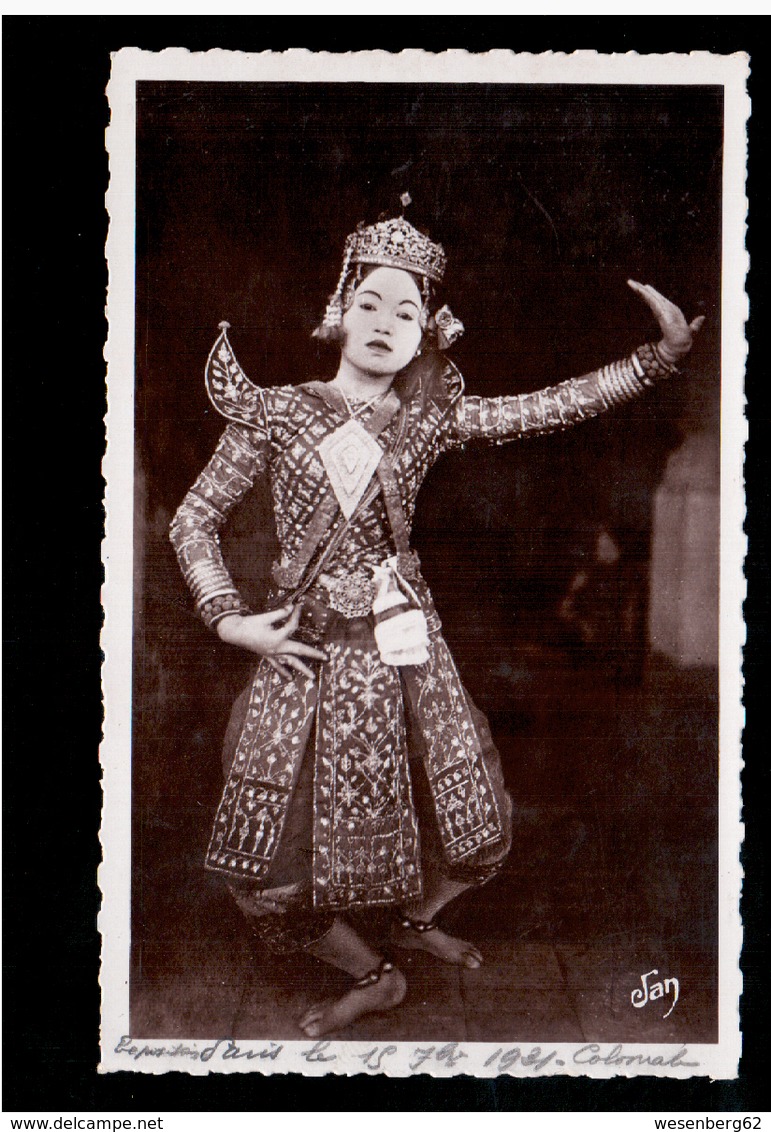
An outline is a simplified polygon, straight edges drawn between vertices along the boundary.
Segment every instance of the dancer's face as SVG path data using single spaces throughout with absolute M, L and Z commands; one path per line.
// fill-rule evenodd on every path
M 407 365 L 417 352 L 422 336 L 419 320 L 422 298 L 417 284 L 407 272 L 389 267 L 379 267 L 364 279 L 355 292 L 352 304 L 343 317 L 344 338 L 342 352 L 344 360 L 361 375 L 377 377 L 393 376 Z

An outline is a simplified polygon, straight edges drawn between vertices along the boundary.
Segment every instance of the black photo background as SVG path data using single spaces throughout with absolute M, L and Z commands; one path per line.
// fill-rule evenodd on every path
M 607 931 L 654 932 L 698 952 L 712 949 L 715 923 L 716 720 L 709 673 L 680 672 L 650 658 L 645 634 L 652 503 L 667 458 L 689 430 L 709 428 L 718 443 L 722 104 L 718 88 L 139 83 L 137 132 L 136 579 L 134 699 L 134 941 L 159 940 L 183 930 L 205 936 L 234 914 L 218 885 L 203 874 L 202 859 L 220 783 L 219 747 L 231 702 L 247 680 L 252 663 L 202 628 L 180 576 L 166 535 L 171 516 L 213 449 L 223 425 L 205 397 L 202 370 L 222 318 L 232 323 L 231 340 L 245 372 L 258 384 L 287 384 L 334 373 L 335 357 L 310 338 L 338 276 L 344 237 L 357 223 L 400 211 L 400 193 L 412 194 L 407 218 L 443 243 L 450 259 L 443 295 L 468 329 L 453 353 L 471 392 L 494 395 L 526 391 L 591 370 L 656 335 L 651 315 L 626 286 L 628 276 L 652 283 L 693 316 L 708 316 L 687 374 L 619 413 L 551 437 L 455 455 L 436 466 L 423 490 L 413 538 L 468 690 L 491 718 L 518 808 L 516 847 L 498 890 L 523 930 L 568 938 Z M 235 515 L 222 542 L 244 592 L 258 608 L 275 548 L 267 492 L 258 488 Z M 589 646 L 560 612 L 576 572 L 594 564 L 598 535 L 609 533 L 621 556 L 583 612 L 599 624 L 599 638 Z

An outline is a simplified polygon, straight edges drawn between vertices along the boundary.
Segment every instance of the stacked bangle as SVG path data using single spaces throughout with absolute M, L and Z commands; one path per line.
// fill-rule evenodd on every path
M 219 595 L 204 603 L 199 610 L 201 617 L 207 628 L 211 628 L 224 617 L 233 614 L 245 616 L 251 613 L 250 609 L 238 593 L 228 593 L 230 594 Z
M 618 406 L 636 399 L 645 392 L 645 385 L 650 384 L 642 375 L 642 366 L 640 365 L 641 376 L 639 378 L 635 365 L 634 357 L 605 365 L 598 373 L 598 386 L 607 407 Z
M 229 574 L 222 564 L 207 561 L 194 563 L 186 572 L 186 579 L 193 595 L 195 601 L 199 604 L 206 600 L 206 594 L 229 592 L 233 591 L 233 581 Z

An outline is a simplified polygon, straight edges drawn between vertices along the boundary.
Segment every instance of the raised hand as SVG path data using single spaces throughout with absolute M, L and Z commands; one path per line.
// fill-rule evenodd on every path
M 653 312 L 661 328 L 662 338 L 657 347 L 662 359 L 666 363 L 673 366 L 691 350 L 694 336 L 700 329 L 704 321 L 704 316 L 699 316 L 689 323 L 679 308 L 654 288 L 631 279 L 627 281 L 631 289 L 643 299 Z
M 292 669 L 315 680 L 315 672 L 300 658 L 327 660 L 324 652 L 292 637 L 298 626 L 303 605 L 294 606 L 288 605 L 270 612 L 245 616 L 235 615 L 224 618 L 217 623 L 216 630 L 222 640 L 240 646 L 267 658 L 272 667 L 285 678 L 292 678 Z

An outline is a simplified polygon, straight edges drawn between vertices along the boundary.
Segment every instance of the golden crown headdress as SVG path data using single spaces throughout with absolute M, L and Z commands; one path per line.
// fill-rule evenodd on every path
M 394 267 L 424 276 L 435 282 L 440 282 L 445 272 L 447 259 L 442 245 L 433 242 L 425 235 L 412 226 L 403 216 L 382 221 L 370 226 L 360 225 L 355 232 L 348 236 L 345 245 L 345 256 L 349 265 L 359 263 L 363 264 Z
M 408 222 L 403 214 L 395 218 L 380 221 L 367 227 L 363 222 L 346 238 L 342 268 L 336 289 L 329 299 L 321 326 L 313 334 L 318 338 L 333 338 L 338 336 L 345 305 L 346 291 L 353 269 L 358 265 L 387 266 L 407 271 L 422 277 L 424 298 L 427 303 L 429 296 L 429 281 L 437 283 L 442 280 L 447 264 L 447 258 L 442 245 L 434 242 Z M 405 209 L 411 202 L 409 194 L 403 193 L 400 200 Z

